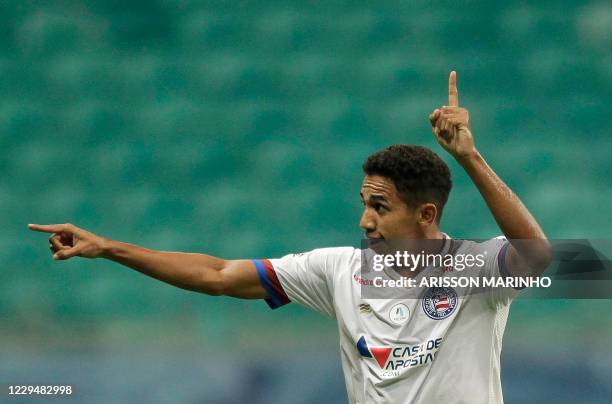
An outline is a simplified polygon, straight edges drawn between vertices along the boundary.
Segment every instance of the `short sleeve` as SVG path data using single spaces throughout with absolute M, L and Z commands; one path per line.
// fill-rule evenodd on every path
M 274 309 L 282 306 L 292 301 L 331 317 L 335 317 L 333 297 L 334 275 L 340 264 L 342 256 L 354 249 L 340 247 L 342 248 L 329 248 L 317 249 L 304 253 L 287 255 L 279 259 L 259 260 L 254 260 L 261 282 L 268 294 L 266 301 L 270 307 Z
M 511 276 L 507 269 L 506 258 L 507 251 L 510 244 L 505 237 L 497 237 L 480 244 L 479 250 L 486 252 L 485 264 L 483 268 L 483 276 L 487 278 L 504 278 Z M 490 304 L 494 307 L 507 304 L 519 294 L 520 289 L 516 289 L 511 287 L 492 287 L 487 291 Z

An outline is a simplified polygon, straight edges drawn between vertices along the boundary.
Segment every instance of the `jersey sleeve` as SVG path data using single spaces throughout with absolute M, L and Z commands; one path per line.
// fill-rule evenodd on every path
M 299 254 L 290 254 L 278 259 L 264 259 L 254 260 L 260 280 L 268 295 L 266 301 L 273 310 L 290 302 L 295 302 L 304 306 L 332 317 L 335 317 L 333 297 L 334 281 L 334 275 L 340 265 L 341 257 L 353 248 L 322 248 Z
M 483 269 L 482 276 L 488 278 L 505 278 L 511 276 L 508 270 L 506 260 L 507 250 L 510 244 L 505 237 L 496 237 L 481 244 L 480 248 L 486 253 L 485 263 Z M 507 304 L 519 294 L 520 290 L 510 287 L 492 287 L 487 290 L 489 303 L 494 307 Z

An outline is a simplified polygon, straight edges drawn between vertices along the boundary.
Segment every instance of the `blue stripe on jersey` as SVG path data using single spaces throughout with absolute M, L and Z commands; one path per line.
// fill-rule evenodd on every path
M 281 296 L 275 291 L 269 278 L 266 270 L 264 265 L 262 261 L 258 259 L 252 259 L 257 269 L 258 274 L 260 281 L 262 285 L 266 291 L 268 296 L 265 300 L 268 305 L 273 309 L 280 307 L 285 304 Z

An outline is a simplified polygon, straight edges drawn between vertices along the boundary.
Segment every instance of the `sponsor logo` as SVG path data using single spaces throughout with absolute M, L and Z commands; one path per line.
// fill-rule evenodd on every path
M 456 292 L 453 288 L 447 287 L 432 287 L 427 290 L 422 300 L 422 304 L 423 310 L 428 317 L 435 320 L 441 320 L 447 318 L 454 312 L 458 305 L 458 297 Z
M 404 303 L 399 303 L 393 306 L 392 306 L 389 312 L 389 318 L 391 322 L 397 325 L 401 325 L 407 322 L 409 318 L 410 313 L 409 309 Z
M 384 377 L 393 377 L 398 376 L 404 369 L 415 367 L 422 366 L 433 361 L 442 343 L 442 338 L 431 339 L 414 345 L 373 346 L 368 346 L 365 336 L 361 336 L 356 345 L 359 353 L 364 358 L 371 358 L 377 363 L 382 372 L 380 374 Z
M 353 280 L 361 285 L 366 286 L 370 286 L 374 285 L 374 284 L 373 280 L 369 279 L 365 279 L 355 274 L 353 276 Z

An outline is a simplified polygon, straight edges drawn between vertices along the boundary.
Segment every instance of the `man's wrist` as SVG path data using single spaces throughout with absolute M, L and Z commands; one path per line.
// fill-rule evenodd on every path
M 454 156 L 457 162 L 465 168 L 472 165 L 477 162 L 482 160 L 482 157 L 476 148 L 473 148 L 471 151 Z
M 112 259 L 117 249 L 117 242 L 114 241 L 109 239 L 103 238 L 101 238 L 100 245 L 100 252 L 98 256 L 98 258 Z

